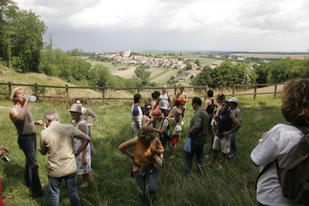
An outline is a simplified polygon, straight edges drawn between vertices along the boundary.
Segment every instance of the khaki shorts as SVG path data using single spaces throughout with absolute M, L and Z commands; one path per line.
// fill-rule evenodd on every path
M 227 153 L 226 154 L 230 153 L 230 140 L 229 136 L 229 135 L 222 138 L 220 138 L 217 136 L 214 137 L 214 140 L 212 148 L 213 150 L 220 151 L 223 153 Z

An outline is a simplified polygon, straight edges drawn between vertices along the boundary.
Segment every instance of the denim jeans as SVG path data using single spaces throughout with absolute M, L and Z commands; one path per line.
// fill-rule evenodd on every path
M 20 135 L 18 138 L 18 142 L 20 149 L 22 149 L 24 153 L 26 160 L 24 172 L 24 178 L 26 186 L 30 188 L 33 195 L 41 195 L 42 193 L 42 189 L 39 176 L 38 173 L 38 169 L 39 167 L 37 163 L 36 156 L 36 134 L 30 134 L 28 135 Z
M 191 153 L 185 152 L 184 167 L 184 172 L 183 170 L 184 175 L 188 175 L 191 171 L 192 167 L 192 163 L 194 156 L 196 157 L 196 161 L 198 170 L 201 174 L 202 170 L 204 158 L 203 146 L 205 145 L 193 145 L 192 143 L 191 148 Z
M 142 176 L 140 172 L 137 172 L 133 173 L 135 179 L 138 186 L 139 197 L 142 204 L 143 205 L 148 205 L 149 203 L 147 191 L 147 181 L 149 184 L 149 195 L 151 199 L 152 202 L 155 201 L 156 197 L 157 189 L 157 178 L 158 174 L 155 168 L 150 173 L 143 175 Z
M 49 186 L 49 194 L 50 206 L 58 206 L 59 204 L 60 188 L 62 180 L 64 180 L 66 184 L 68 192 L 69 198 L 70 196 L 71 204 L 73 206 L 80 206 L 80 200 L 77 191 L 76 177 L 76 173 L 74 173 L 69 175 L 61 177 L 52 177 L 48 176 Z
M 234 132 L 230 134 L 230 153 L 235 154 L 236 152 L 236 148 L 237 150 L 236 145 L 236 138 L 238 131 L 237 129 L 235 132 L 234 130 Z

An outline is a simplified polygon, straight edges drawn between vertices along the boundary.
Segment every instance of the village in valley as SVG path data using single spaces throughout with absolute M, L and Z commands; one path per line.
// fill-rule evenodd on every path
M 132 50 L 126 50 L 128 51 L 113 53 L 96 53 L 96 57 L 109 59 L 120 64 L 144 65 L 149 68 L 155 69 L 156 67 L 157 69 L 161 68 L 178 70 L 182 70 L 185 72 L 178 72 L 175 80 L 188 82 L 199 74 L 204 66 L 208 66 L 212 68 L 216 67 L 220 64 L 213 63 L 209 64 L 202 64 L 193 60 L 188 60 L 184 61 L 184 60 L 178 57 L 162 57 L 143 55 L 139 54 L 137 55 L 130 51 Z

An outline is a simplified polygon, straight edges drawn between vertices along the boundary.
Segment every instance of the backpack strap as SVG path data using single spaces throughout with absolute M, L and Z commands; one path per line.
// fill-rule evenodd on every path
M 257 184 L 259 179 L 271 166 L 274 162 L 277 162 L 277 159 L 267 164 L 262 170 L 259 174 L 256 180 L 255 185 L 255 190 L 257 190 Z

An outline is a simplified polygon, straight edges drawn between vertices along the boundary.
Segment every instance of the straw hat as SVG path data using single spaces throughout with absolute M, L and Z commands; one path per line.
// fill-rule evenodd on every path
M 17 87 L 13 89 L 10 95 L 10 100 L 13 101 L 14 101 L 15 96 L 17 91 L 23 91 L 23 88 L 21 87 Z
M 82 114 L 82 109 L 81 104 L 76 104 L 76 103 L 72 105 L 69 111 L 72 112 L 74 112 Z

